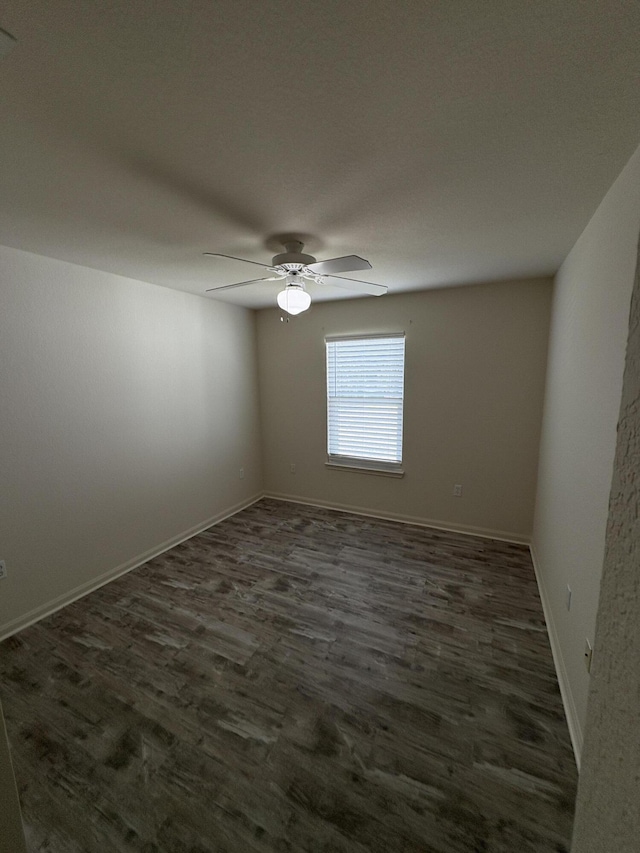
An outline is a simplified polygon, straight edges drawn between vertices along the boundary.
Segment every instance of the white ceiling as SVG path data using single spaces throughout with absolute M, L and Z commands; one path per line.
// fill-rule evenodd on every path
M 319 259 L 355 253 L 371 260 L 374 270 L 353 276 L 389 285 L 391 292 L 555 272 L 640 139 L 640 4 L 635 0 L 457 0 L 398 2 L 347 0 L 6 0 L 0 8 L 0 25 L 19 40 L 0 66 L 0 243 L 190 292 L 254 277 L 254 266 L 202 257 L 205 250 L 270 262 L 265 240 L 273 233 L 297 231 L 316 235 L 312 251 Z M 219 298 L 255 307 L 273 305 L 277 284 L 231 290 Z M 349 295 L 327 288 L 325 298 Z

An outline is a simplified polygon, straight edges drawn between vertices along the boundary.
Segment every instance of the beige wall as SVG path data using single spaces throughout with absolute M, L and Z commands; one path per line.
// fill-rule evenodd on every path
M 10 249 L 0 248 L 0 470 L 0 557 L 8 563 L 8 577 L 0 582 L 0 636 L 111 575 L 114 570 L 133 564 L 215 517 L 245 503 L 262 490 L 255 348 L 255 314 L 244 309 Z
M 544 280 L 508 282 L 390 296 L 317 304 L 287 324 L 280 322 L 277 309 L 258 312 L 258 343 L 266 490 L 273 494 L 464 529 L 475 529 L 526 539 L 531 533 L 551 291 L 551 282 Z M 405 477 L 400 479 L 326 468 L 326 434 L 325 335 L 406 331 L 404 459 Z M 463 497 L 453 498 L 453 485 L 463 484 Z
M 579 761 L 586 710 L 589 681 L 583 658 L 586 637 L 593 641 L 604 550 L 606 521 L 614 455 L 630 303 L 640 222 L 640 148 L 617 179 L 556 276 L 554 292 L 548 371 L 539 468 L 539 480 L 533 542 L 533 548 L 554 655 L 574 745 Z M 567 611 L 565 602 L 567 584 L 572 588 L 571 611 Z

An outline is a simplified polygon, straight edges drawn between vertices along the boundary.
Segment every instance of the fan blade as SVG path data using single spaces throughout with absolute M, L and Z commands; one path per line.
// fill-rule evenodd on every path
M 370 263 L 366 260 L 356 255 L 351 255 L 318 262 L 308 265 L 308 269 L 317 274 L 322 275 L 333 275 L 340 272 L 364 270 L 372 268 Z
M 269 265 L 261 263 L 224 254 L 218 253 L 204 252 L 203 254 L 206 256 L 217 257 L 235 260 L 260 266 L 265 269 L 270 269 Z
M 205 292 L 210 292 L 225 289 L 235 288 L 261 282 L 281 280 L 275 276 L 270 278 L 265 278 L 246 281 L 241 282 L 227 285 L 219 286 L 207 289 Z
M 387 286 L 352 279 L 339 276 L 326 276 L 329 280 L 326 283 L 334 286 L 367 294 L 376 296 L 380 296 L 386 294 L 388 290 Z

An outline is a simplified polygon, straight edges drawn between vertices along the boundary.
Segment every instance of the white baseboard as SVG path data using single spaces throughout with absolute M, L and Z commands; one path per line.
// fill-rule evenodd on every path
M 196 535 L 206 529 L 224 520 L 254 504 L 264 496 L 260 493 L 231 507 L 175 536 L 122 564 L 101 574 L 65 593 L 0 626 L 0 641 L 48 616 L 115 579 L 123 575 Z
M 319 500 L 311 500 L 303 497 L 274 492 L 266 492 L 263 497 L 272 499 L 343 512 L 347 512 L 368 517 L 431 528 L 443 531 L 499 540 L 511 543 L 529 545 L 530 538 L 519 534 L 503 531 L 444 522 L 436 520 L 410 516 L 392 512 L 386 513 L 380 513 L 364 507 Z
M 538 565 L 533 545 L 530 545 L 531 556 L 541 599 L 545 620 L 562 699 L 577 767 L 580 771 L 581 756 L 583 744 L 583 735 L 568 677 L 553 617 L 548 595 Z

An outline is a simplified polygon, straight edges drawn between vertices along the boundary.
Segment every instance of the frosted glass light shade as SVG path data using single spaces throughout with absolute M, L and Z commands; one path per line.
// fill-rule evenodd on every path
M 280 308 L 292 315 L 296 315 L 308 309 L 311 303 L 311 297 L 301 286 L 297 285 L 289 285 L 277 295 L 277 301 Z

